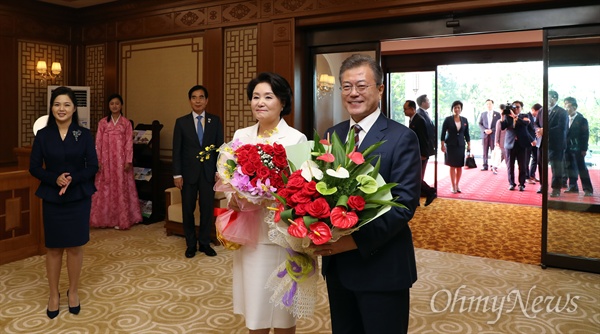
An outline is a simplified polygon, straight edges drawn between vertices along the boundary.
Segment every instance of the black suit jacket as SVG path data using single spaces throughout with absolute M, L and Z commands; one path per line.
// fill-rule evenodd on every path
M 429 143 L 429 144 L 432 149 L 430 152 L 429 156 L 434 155 L 436 150 L 436 143 L 437 143 L 435 126 L 433 122 L 430 118 L 428 114 L 424 109 L 420 108 L 417 109 L 417 114 L 421 116 L 424 119 L 427 130 L 427 136 Z
M 560 155 L 566 148 L 566 137 L 568 125 L 568 114 L 565 109 L 562 108 L 557 105 L 555 105 L 553 109 L 549 110 L 549 113 L 547 125 L 547 129 L 544 129 L 544 132 L 548 131 L 548 146 L 550 158 L 551 160 L 554 153 L 558 154 L 560 159 Z
M 213 157 L 201 163 L 198 158 L 199 152 L 209 146 L 214 144 L 217 149 L 224 143 L 224 137 L 221 123 L 219 117 L 205 112 L 205 122 L 202 147 L 198 139 L 193 116 L 191 112 L 181 117 L 176 120 L 173 135 L 173 175 L 182 175 L 184 183 L 197 183 L 202 172 L 208 181 L 214 180 L 216 171 L 216 158 L 217 154 L 213 152 Z
M 587 119 L 578 112 L 571 125 L 568 129 L 567 134 L 567 150 L 571 152 L 584 152 L 588 150 L 589 134 L 589 128 Z
M 389 291 L 410 288 L 417 278 L 414 250 L 411 231 L 408 223 L 413 216 L 420 196 L 421 178 L 421 162 L 417 139 L 415 133 L 406 127 L 381 114 L 360 144 L 360 151 L 379 141 L 386 141 L 373 152 L 381 158 L 380 174 L 386 181 L 398 183 L 392 190 L 392 196 L 397 197 L 397 202 L 406 205 L 406 209 L 394 208 L 352 234 L 358 249 L 323 258 L 323 275 L 327 275 L 329 269 L 337 270 L 342 284 L 349 289 L 357 291 Z M 349 131 L 349 120 L 336 125 L 328 130 L 324 137 L 334 132 L 341 138 L 346 138 Z M 330 266 L 331 261 L 336 261 L 336 266 Z
M 461 124 L 460 130 L 458 130 L 454 122 L 454 116 L 447 116 L 442 124 L 441 137 L 447 146 L 454 146 L 465 147 L 466 143 L 470 142 L 470 137 L 469 133 L 468 122 L 465 117 L 460 116 Z
M 428 132 L 425 119 L 420 115 L 417 112 L 410 121 L 409 128 L 414 131 L 418 138 L 420 150 L 421 157 L 425 157 L 426 158 L 435 153 L 435 151 L 428 136 Z
M 506 130 L 504 146 L 505 149 L 512 149 L 516 144 L 524 149 L 532 147 L 531 143 L 535 141 L 535 132 L 532 121 L 526 113 L 519 113 L 516 123 L 512 117 L 506 116 L 505 118 L 501 123 L 501 129 Z M 529 121 L 523 120 L 528 119 Z
M 47 126 L 37 132 L 32 148 L 29 172 L 41 182 L 35 194 L 44 200 L 55 203 L 61 203 L 77 201 L 92 196 L 96 189 L 94 183 L 96 174 L 98 170 L 98 163 L 94 140 L 89 130 L 72 123 L 63 142 L 57 126 Z M 56 183 L 57 178 L 64 172 L 70 173 L 72 180 L 65 193 L 61 197 L 59 193 L 61 188 Z

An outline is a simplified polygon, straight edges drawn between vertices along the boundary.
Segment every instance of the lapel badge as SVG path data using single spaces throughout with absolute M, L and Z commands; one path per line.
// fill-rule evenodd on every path
M 208 123 L 210 124 L 211 122 L 211 118 L 207 118 Z

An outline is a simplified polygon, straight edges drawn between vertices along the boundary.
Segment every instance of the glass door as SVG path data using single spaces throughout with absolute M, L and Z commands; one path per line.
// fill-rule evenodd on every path
M 544 204 L 547 209 L 543 219 L 542 261 L 543 265 L 595 272 L 600 272 L 600 179 L 600 79 L 600 26 L 595 27 L 554 29 L 546 31 L 544 60 L 545 76 L 544 121 L 542 146 L 544 154 L 543 160 L 546 167 L 544 187 Z

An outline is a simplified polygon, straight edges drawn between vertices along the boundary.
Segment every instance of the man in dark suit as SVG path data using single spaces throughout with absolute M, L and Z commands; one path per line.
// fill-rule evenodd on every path
M 351 127 L 358 123 L 359 150 L 363 150 L 379 141 L 384 143 L 373 152 L 380 157 L 380 173 L 386 182 L 399 183 L 391 191 L 397 202 L 403 204 L 405 208 L 395 207 L 350 235 L 344 236 L 334 243 L 315 246 L 316 255 L 323 255 L 323 273 L 327 284 L 331 314 L 332 330 L 334 334 L 345 333 L 406 333 L 408 328 L 410 288 L 417 278 L 414 250 L 411 231 L 408 223 L 413 216 L 419 200 L 421 173 L 419 166 L 421 161 L 417 136 L 408 128 L 384 116 L 380 111 L 379 106 L 384 88 L 382 70 L 376 61 L 369 56 L 353 55 L 342 63 L 339 76 L 342 88 L 341 95 L 344 106 L 351 118 L 328 129 L 326 135 L 334 132 L 346 139 Z
M 540 118 L 541 126 L 538 131 L 540 138 L 545 131 L 549 131 L 548 140 L 548 160 L 552 173 L 551 185 L 552 191 L 549 197 L 559 197 L 563 182 L 562 178 L 564 169 L 564 158 L 566 146 L 566 138 L 568 123 L 568 116 L 566 110 L 557 105 L 558 97 L 558 93 L 551 89 L 548 93 L 548 100 L 549 104 L 548 111 L 548 121 L 545 122 L 542 114 Z M 547 130 L 543 125 L 547 123 Z M 543 151 L 541 148 L 539 151 Z
M 502 114 L 501 128 L 506 130 L 505 141 L 504 145 L 507 156 L 507 172 L 509 184 L 509 190 L 514 190 L 516 186 L 514 179 L 514 165 L 516 159 L 519 171 L 518 177 L 519 185 L 519 191 L 524 191 L 527 174 L 527 154 L 529 148 L 536 145 L 535 132 L 533 125 L 527 114 L 521 112 L 524 104 L 520 101 L 514 101 L 512 105 L 511 113 L 506 115 Z
M 565 107 L 569 116 L 569 120 L 567 133 L 566 166 L 569 182 L 569 186 L 565 193 L 579 193 L 577 182 L 578 176 L 581 180 L 582 187 L 584 191 L 584 196 L 593 196 L 593 189 L 588 169 L 585 163 L 585 157 L 588 149 L 589 133 L 589 128 L 587 119 L 577 111 L 578 104 L 575 98 L 571 97 L 564 98 Z
M 177 119 L 175 124 L 173 136 L 173 173 L 175 186 L 181 190 L 182 200 L 182 216 L 187 248 L 184 255 L 188 258 L 194 257 L 197 249 L 209 256 L 215 256 L 216 252 L 210 246 L 210 232 L 213 221 L 213 202 L 215 194 L 213 188 L 215 180 L 216 166 L 216 156 L 212 159 L 208 159 L 201 162 L 198 157 L 200 152 L 213 145 L 217 149 L 223 144 L 224 138 L 222 126 L 218 116 L 208 113 L 204 110 L 208 102 L 208 93 L 206 88 L 200 85 L 196 85 L 189 90 L 188 95 L 192 112 Z M 199 232 L 196 236 L 194 212 L 196 205 L 198 201 L 200 213 Z
M 409 128 L 414 131 L 418 138 L 421 157 L 421 195 L 426 197 L 425 206 L 430 205 L 437 196 L 436 190 L 427 184 L 424 180 L 424 173 L 426 165 L 428 161 L 428 157 L 434 153 L 434 149 L 429 138 L 425 119 L 421 115 L 416 112 L 416 103 L 411 100 L 407 100 L 403 106 L 405 115 L 410 118 Z
M 535 177 L 536 173 L 536 170 L 541 169 L 541 162 L 538 158 L 538 150 L 539 144 L 541 139 L 536 137 L 536 146 L 532 146 L 530 153 L 526 156 L 532 160 L 529 166 L 529 170 L 528 174 L 529 178 L 527 182 L 533 184 L 541 181 Z M 533 125 L 535 131 L 537 132 L 537 120 L 539 117 L 542 107 L 538 102 L 532 106 L 531 110 L 532 111 L 528 113 L 528 117 L 531 121 Z M 541 178 L 541 170 L 539 174 Z
M 496 122 L 500 120 L 501 116 L 500 113 L 494 110 L 494 101 L 488 98 L 485 103 L 487 110 L 482 112 L 479 119 L 478 125 L 482 132 L 483 160 L 483 165 L 481 169 L 483 171 L 488 170 L 488 162 L 489 152 L 493 151 L 495 146 L 495 136 Z
M 435 125 L 427 110 L 431 107 L 430 100 L 425 93 L 417 98 L 416 103 L 419 107 L 416 112 L 424 119 L 427 129 L 427 137 L 433 150 L 428 156 L 435 155 L 437 142 L 436 134 Z

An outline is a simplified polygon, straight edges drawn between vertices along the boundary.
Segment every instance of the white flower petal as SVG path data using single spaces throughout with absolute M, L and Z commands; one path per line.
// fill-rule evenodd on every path
M 342 167 L 338 167 L 338 169 L 336 170 L 328 169 L 326 172 L 327 174 L 333 177 L 340 178 L 340 179 L 349 178 L 349 171 Z

